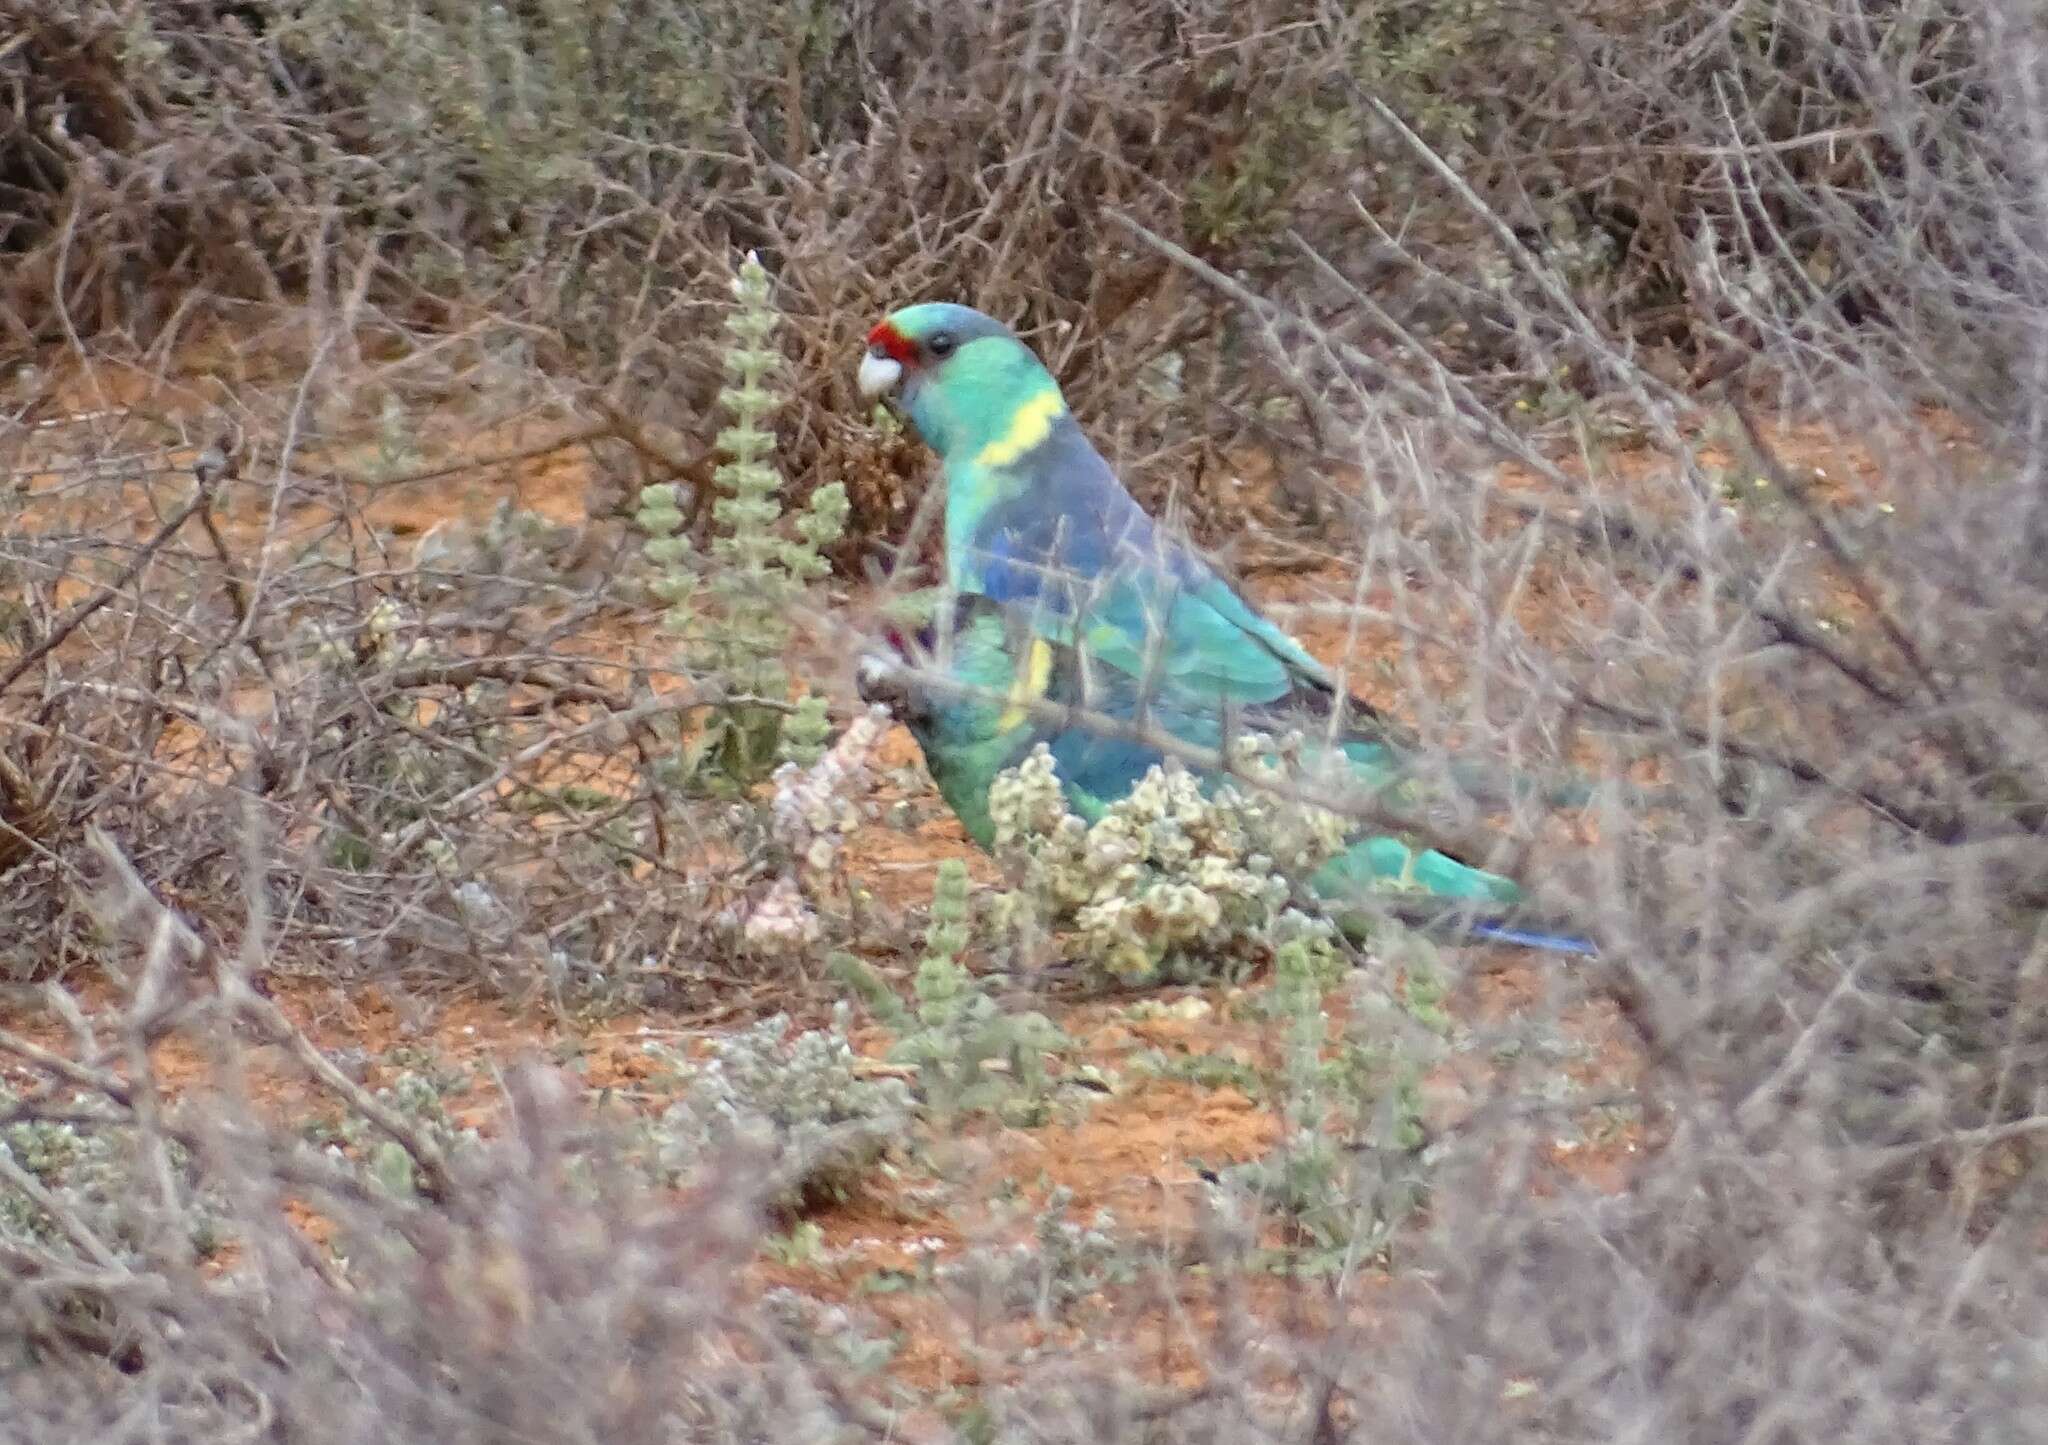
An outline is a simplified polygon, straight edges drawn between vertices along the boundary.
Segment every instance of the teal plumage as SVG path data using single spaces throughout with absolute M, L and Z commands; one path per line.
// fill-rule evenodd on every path
M 1288 635 L 1249 606 L 1191 548 L 1159 531 L 1082 433 L 1049 372 L 1004 326 L 965 307 L 932 303 L 898 311 L 871 333 L 865 388 L 893 387 L 918 433 L 939 455 L 946 479 L 946 580 L 953 590 L 1024 608 L 1039 636 L 1077 648 L 1132 676 L 1153 670 L 1156 687 L 1202 702 L 1274 703 L 1303 687 L 1329 694 L 1333 681 L 1325 668 Z
M 1080 430 L 1049 371 L 1005 326 L 967 307 L 936 303 L 900 309 L 872 330 L 859 378 L 863 394 L 893 396 L 942 464 L 946 487 L 946 579 L 955 607 L 946 675 L 1009 698 L 1054 701 L 1145 724 L 1199 747 L 1215 748 L 1231 727 L 1338 732 L 1352 775 L 1368 789 L 1402 786 L 1402 756 L 1415 746 L 1363 703 L 1341 695 L 1329 670 L 1243 598 L 1186 544 L 1156 528 Z M 1137 742 L 1025 716 L 1011 703 L 928 696 L 906 698 L 910 723 L 944 796 L 979 843 L 988 842 L 987 782 L 1045 740 L 1075 811 L 1090 818 L 1136 783 L 1160 755 Z M 1361 837 L 1314 881 L 1331 895 L 1392 886 L 1499 910 L 1519 900 L 1515 884 L 1395 837 Z M 1467 768 L 1461 782 L 1474 783 L 1483 770 Z
M 952 631 L 943 643 L 930 628 L 914 642 L 892 635 L 893 656 L 868 659 L 859 675 L 864 698 L 886 702 L 918 743 L 940 792 L 974 842 L 987 848 L 995 835 L 987 797 L 995 775 L 1021 762 L 1042 742 L 1050 750 L 1070 808 L 1092 822 L 1169 754 L 1130 730 L 1112 733 L 1068 719 L 1067 709 L 1083 709 L 1111 719 L 1131 720 L 1137 698 L 1135 679 L 1112 672 L 1101 682 L 1085 677 L 1077 651 L 1033 637 L 1013 612 L 971 594 L 955 603 Z M 1362 831 L 1307 883 L 1340 918 L 1363 905 L 1383 906 L 1417 923 L 1463 910 L 1463 925 L 1476 936 L 1569 952 L 1586 951 L 1583 941 L 1543 928 L 1519 928 L 1512 922 L 1522 898 L 1515 883 L 1435 851 Z M 1220 750 L 1226 738 L 1223 714 L 1156 697 L 1145 718 L 1150 728 L 1197 749 Z M 1389 784 L 1388 750 L 1369 733 L 1354 731 L 1336 740 L 1361 791 Z M 1256 708 L 1238 719 L 1249 730 L 1278 734 L 1303 719 Z M 1194 768 L 1206 787 L 1221 780 L 1216 772 Z

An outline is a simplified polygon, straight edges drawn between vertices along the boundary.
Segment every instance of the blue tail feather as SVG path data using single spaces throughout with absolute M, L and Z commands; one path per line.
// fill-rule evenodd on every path
M 1600 950 L 1591 939 L 1575 933 L 1568 922 L 1539 918 L 1518 919 L 1516 912 L 1501 910 L 1497 901 L 1468 898 L 1462 900 L 1415 892 L 1366 892 L 1324 899 L 1342 930 L 1355 938 L 1369 936 L 1375 915 L 1384 916 L 1439 941 L 1499 944 L 1565 955 L 1596 956 Z M 1474 903 L 1481 905 L 1476 917 L 1471 910 Z
M 1571 955 L 1592 956 L 1597 954 L 1597 948 L 1591 940 L 1566 934 L 1519 927 L 1503 923 L 1481 921 L 1469 926 L 1467 933 L 1476 940 Z

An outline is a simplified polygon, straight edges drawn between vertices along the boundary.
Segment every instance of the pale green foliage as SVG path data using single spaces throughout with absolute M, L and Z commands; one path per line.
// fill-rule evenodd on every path
M 909 1092 L 900 1079 L 863 1077 L 847 1032 L 848 1006 L 840 1004 L 829 1027 L 788 1036 L 788 1019 L 780 1014 L 714 1042 L 709 1057 L 696 1062 L 665 1046 L 649 1045 L 649 1052 L 668 1066 L 680 1083 L 679 1096 L 650 1129 L 651 1165 L 658 1179 L 671 1183 L 705 1164 L 716 1164 L 720 1151 L 738 1145 L 766 1147 L 783 1179 L 772 1203 L 789 1208 L 811 1199 L 843 1197 L 880 1162 L 891 1141 L 906 1134 L 914 1112 Z
M 1547 29 L 1517 24 L 1516 12 L 1491 0 L 1400 0 L 1372 6 L 1352 33 L 1348 70 L 1367 91 L 1386 101 L 1435 146 L 1448 149 L 1477 135 L 1482 111 L 1484 62 L 1474 63 L 1495 47 L 1514 44 L 1534 53 L 1551 50 L 1557 36 Z
M 487 595 L 521 596 L 523 589 L 503 587 L 502 579 L 556 580 L 563 575 L 562 562 L 573 550 L 581 532 L 578 527 L 554 523 L 543 514 L 504 498 L 481 523 L 458 518 L 435 523 L 415 544 L 414 563 L 421 571 L 420 588 L 428 594 L 451 591 L 459 584 L 473 586 L 481 579 L 492 579 L 485 586 Z
M 940 1117 L 989 1112 L 1016 1126 L 1043 1122 L 1051 1096 L 1044 1058 L 1067 1047 L 1068 1041 L 1050 1019 L 1036 1011 L 1008 1012 L 991 995 L 986 984 L 960 961 L 972 937 L 969 879 L 961 861 L 950 858 L 939 865 L 925 953 L 914 978 L 914 1003 L 908 1007 L 856 960 L 844 955 L 835 959 L 835 968 L 897 1037 L 889 1058 L 916 1067 L 918 1093 L 925 1106 Z
M 70 1194 L 73 1205 L 88 1199 L 101 1209 L 119 1195 L 120 1170 L 113 1151 L 103 1133 L 82 1131 L 68 1124 L 34 1122 L 12 1125 L 0 1131 L 0 1151 L 46 1187 Z M 54 1223 L 23 1194 L 8 1190 L 0 1193 L 0 1239 L 27 1240 L 53 1240 L 59 1237 Z M 118 1184 L 111 1192 L 107 1184 Z
M 971 939 L 971 918 L 969 908 L 969 880 L 965 866 L 959 859 L 944 859 L 937 869 L 934 886 L 934 896 L 926 942 L 926 965 L 957 964 Z
M 898 1354 L 901 1338 L 879 1332 L 877 1322 L 868 1315 L 785 1286 L 766 1290 L 761 1297 L 762 1308 L 779 1326 L 805 1339 L 857 1376 L 874 1376 Z M 810 1263 L 825 1255 L 821 1246 L 822 1232 L 814 1223 L 800 1223 L 786 1238 L 800 1254 L 794 1263 Z M 790 1249 L 770 1242 L 771 1255 L 783 1259 Z
M 1265 961 L 1291 943 L 1325 954 L 1333 947 L 1329 925 L 1292 906 L 1293 879 L 1307 877 L 1342 848 L 1345 825 L 1335 814 L 1261 788 L 1240 789 L 1227 782 L 1206 793 L 1194 776 L 1173 762 L 1155 768 L 1091 826 L 1069 812 L 1049 750 L 1042 745 L 1016 767 L 998 775 L 989 792 L 995 827 L 993 852 L 1016 879 L 1016 889 L 998 902 L 998 927 L 1014 927 L 1033 915 L 1068 936 L 1070 956 L 1126 980 L 1209 975 Z M 1288 750 L 1251 737 L 1240 741 L 1236 763 L 1246 773 L 1278 782 L 1286 771 Z
M 936 1274 L 941 1283 L 960 1286 L 1011 1311 L 1029 1311 L 1044 1324 L 1072 1305 L 1110 1286 L 1127 1283 L 1137 1277 L 1140 1261 L 1128 1241 L 1119 1238 L 1117 1217 L 1109 1209 L 1098 1209 L 1086 1223 L 1071 1218 L 1073 1191 L 1061 1185 L 1053 1189 L 1035 1215 L 1031 1239 L 969 1253 L 940 1267 Z
M 1435 145 L 1453 149 L 1480 133 L 1481 96 L 1487 94 L 1488 71 L 1472 59 L 1501 44 L 1550 46 L 1555 38 L 1547 31 L 1515 26 L 1514 13 L 1491 0 L 1383 0 L 1353 15 L 1344 28 L 1349 40 L 1340 63 L 1348 81 L 1389 104 Z M 1326 85 L 1295 103 L 1258 108 L 1249 114 L 1229 145 L 1216 147 L 1209 166 L 1186 184 L 1189 228 L 1213 244 L 1256 240 L 1289 223 L 1299 202 L 1302 177 L 1330 157 L 1367 154 L 1378 137 L 1361 125 L 1361 106 L 1349 85 Z
M 731 338 L 724 357 L 730 382 L 719 396 L 735 420 L 718 435 L 728 459 L 713 475 L 722 493 L 711 510 L 717 529 L 703 557 L 685 534 L 677 487 L 670 483 L 643 489 L 637 521 L 650 536 L 644 551 L 657 570 L 652 591 L 669 605 L 666 625 L 684 638 L 685 661 L 692 669 L 717 679 L 741 700 L 719 710 L 692 745 L 690 776 L 701 776 L 701 762 L 715 757 L 718 773 L 726 782 L 749 783 L 764 775 L 781 757 L 807 763 L 818 757 L 825 734 L 822 704 L 806 700 L 788 725 L 781 710 L 744 699 L 781 700 L 791 687 L 784 659 L 793 615 L 806 587 L 830 570 L 822 551 L 842 536 L 848 512 L 848 495 L 840 482 L 819 487 L 783 533 L 782 476 L 773 459 L 777 441 L 768 418 L 783 402 L 773 380 L 783 361 L 771 342 L 778 323 L 767 272 L 751 253 L 741 265 L 734 287 L 737 303 L 725 323 Z
M 831 726 L 827 699 L 820 693 L 806 693 L 798 700 L 794 711 L 785 716 L 781 724 L 779 739 L 779 755 L 787 763 L 809 765 L 822 756 L 831 737 Z
M 133 1245 L 140 1222 L 137 1207 L 150 1193 L 148 1177 L 137 1157 L 133 1125 L 111 1121 L 103 1127 L 80 1127 L 72 1123 L 35 1120 L 0 1127 L 0 1154 L 36 1180 L 70 1216 L 118 1253 Z M 179 1226 L 191 1246 L 201 1254 L 210 1253 L 222 1241 L 219 1202 L 194 1185 L 186 1150 L 167 1142 L 168 1165 L 179 1188 Z M 26 1194 L 0 1183 L 0 1244 L 25 1243 L 68 1251 L 75 1246 L 63 1229 Z M 12 1105 L 14 1097 L 0 1090 L 0 1106 Z
M 375 1090 L 374 1097 L 404 1119 L 427 1141 L 453 1162 L 479 1148 L 483 1140 L 475 1129 L 458 1124 L 449 1113 L 445 1101 L 450 1094 L 462 1092 L 469 1081 L 460 1073 L 407 1068 L 388 1084 Z M 406 1148 L 361 1117 L 352 1117 L 339 1128 L 340 1138 L 352 1148 L 375 1187 L 400 1198 L 417 1192 L 416 1164 Z
M 293 19 L 287 42 L 389 106 L 388 122 L 426 140 L 412 147 L 415 185 L 445 184 L 451 172 L 467 171 L 476 189 L 505 207 L 539 205 L 592 176 L 591 157 L 613 136 L 710 130 L 723 98 L 720 71 L 690 64 L 635 67 L 632 85 L 604 84 L 605 67 L 617 65 L 622 46 L 648 44 L 650 16 L 637 8 L 599 0 L 544 0 L 516 7 L 444 0 L 324 0 Z M 657 35 L 670 49 L 709 38 L 677 11 Z
M 1291 1266 L 1316 1271 L 1347 1267 L 1383 1253 L 1400 1225 L 1424 1202 L 1426 1187 L 1420 1082 L 1440 1053 L 1452 1024 L 1442 1008 L 1443 991 L 1426 941 L 1415 939 L 1400 978 L 1378 982 L 1386 967 L 1349 973 L 1344 980 L 1351 995 L 1347 1033 L 1333 1052 L 1324 995 L 1332 977 L 1319 960 L 1299 948 L 1284 948 L 1276 961 L 1271 1006 L 1287 1028 L 1279 1084 L 1284 1097 L 1285 1135 L 1268 1156 L 1222 1172 L 1221 1184 L 1256 1199 L 1260 1207 L 1286 1221 L 1294 1241 Z

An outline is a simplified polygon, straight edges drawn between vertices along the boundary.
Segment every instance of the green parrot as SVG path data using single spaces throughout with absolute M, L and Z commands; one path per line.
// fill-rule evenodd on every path
M 1341 694 L 1330 671 L 1242 597 L 1189 546 L 1155 526 L 1079 428 L 1050 372 L 1007 327 L 970 307 L 931 302 L 898 310 L 872 329 L 857 381 L 864 397 L 892 397 L 941 461 L 946 487 L 944 591 L 954 600 L 944 663 L 955 680 L 994 690 L 1009 703 L 915 695 L 891 696 L 922 747 L 939 789 L 979 844 L 989 842 L 988 782 L 1043 740 L 1050 746 L 1071 806 L 1086 819 L 1129 790 L 1161 756 L 1158 750 L 1074 723 L 1050 726 L 1020 712 L 1016 702 L 1054 701 L 1157 729 L 1196 746 L 1216 747 L 1231 730 L 1332 732 L 1362 789 L 1403 787 L 1417 745 L 1366 704 Z M 1514 883 L 1391 836 L 1361 836 L 1313 882 L 1326 897 L 1366 891 L 1428 897 L 1502 913 L 1521 899 Z M 1459 786 L 1478 798 L 1502 794 L 1485 769 L 1466 764 L 1452 769 Z M 1584 940 L 1536 931 L 1512 940 L 1585 952 Z M 893 691 L 872 658 L 862 685 L 880 695 Z M 1519 932 L 1496 920 L 1491 937 Z M 1506 792 L 1536 791 L 1517 781 Z
M 942 643 L 935 625 L 910 638 L 894 628 L 885 632 L 886 649 L 863 657 L 856 678 L 863 700 L 882 703 L 910 730 L 945 801 L 978 846 L 990 847 L 996 830 L 988 803 L 995 775 L 1021 762 L 1042 742 L 1050 751 L 1069 806 L 1076 815 L 1092 823 L 1169 754 L 1142 736 L 1092 726 L 1072 715 L 1085 711 L 1110 719 L 1132 720 L 1140 713 L 1138 680 L 1110 669 L 1088 677 L 1076 649 L 1031 634 L 1014 612 L 969 593 L 952 604 L 952 629 Z M 1342 925 L 1352 930 L 1378 908 L 1419 926 L 1450 920 L 1467 937 L 1565 953 L 1591 953 L 1591 943 L 1556 928 L 1522 919 L 1521 891 L 1512 881 L 1433 850 L 1363 831 L 1307 882 Z M 1245 709 L 1229 720 L 1222 712 L 1160 697 L 1143 710 L 1150 729 L 1192 747 L 1221 751 L 1232 722 L 1246 731 L 1278 734 L 1302 719 L 1264 708 Z M 1352 774 L 1369 783 L 1385 747 L 1375 736 L 1353 731 L 1335 740 Z M 1193 768 L 1206 787 L 1222 781 L 1217 772 Z

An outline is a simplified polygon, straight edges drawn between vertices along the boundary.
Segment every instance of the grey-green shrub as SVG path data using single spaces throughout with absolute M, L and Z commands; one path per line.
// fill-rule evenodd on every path
M 781 1181 L 772 1201 L 785 1208 L 842 1197 L 857 1187 L 907 1131 L 914 1112 L 909 1092 L 900 1079 L 862 1077 L 847 1032 L 848 1006 L 840 1004 L 829 1027 L 790 1035 L 788 1017 L 778 1014 L 713 1040 L 707 1057 L 699 1061 L 662 1046 L 649 1046 L 679 1087 L 676 1098 L 649 1129 L 650 1163 L 658 1178 L 679 1181 L 738 1142 L 765 1150 Z
M 1125 981 L 1175 976 L 1210 976 L 1263 961 L 1290 944 L 1325 951 L 1332 945 L 1328 924 L 1294 906 L 1296 886 L 1341 849 L 1345 824 L 1328 811 L 1249 786 L 1223 784 L 1206 793 L 1190 772 L 1173 762 L 1157 767 L 1091 825 L 1069 813 L 1050 751 L 1042 746 L 991 784 L 989 806 L 996 828 L 992 851 L 1010 870 L 1014 887 L 996 899 L 997 927 L 1006 931 L 1032 920 L 1061 931 L 1075 959 Z M 1279 768 L 1268 757 L 1269 741 L 1241 739 L 1239 763 L 1250 770 Z
M 916 1068 L 917 1096 L 934 1118 L 948 1122 L 963 1114 L 990 1113 L 1016 1126 L 1043 1123 L 1054 1091 L 1045 1066 L 1045 1056 L 1065 1050 L 1071 1042 L 1046 1015 L 1036 1010 L 1008 1008 L 994 996 L 994 985 L 971 971 L 963 960 L 974 935 L 967 870 L 958 859 L 947 859 L 938 868 L 925 951 L 913 978 L 911 1003 L 905 1005 L 859 961 L 846 953 L 834 957 L 835 971 L 896 1036 L 888 1057 Z

